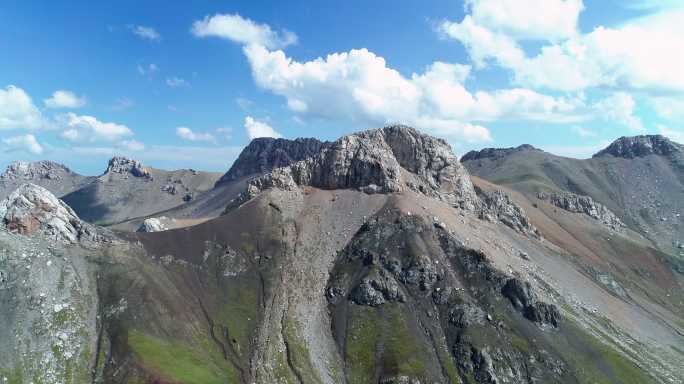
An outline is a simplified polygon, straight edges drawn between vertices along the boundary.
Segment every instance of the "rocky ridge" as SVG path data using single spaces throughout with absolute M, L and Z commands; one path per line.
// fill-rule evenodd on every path
M 533 150 L 538 151 L 540 150 L 531 145 L 527 144 L 523 144 L 517 147 L 503 148 L 485 148 L 481 150 L 477 151 L 476 150 L 470 151 L 461 157 L 461 162 L 486 158 L 501 158 L 516 152 Z
M 323 142 L 313 138 L 298 138 L 294 140 L 269 138 L 256 138 L 241 152 L 238 158 L 231 167 L 218 181 L 217 185 L 232 181 L 245 176 L 264 173 L 276 168 L 289 166 L 294 163 L 315 155 L 325 148 L 330 146 L 331 142 Z
M 81 221 L 73 210 L 46 189 L 31 183 L 26 183 L 19 187 L 0 203 L 0 218 L 2 218 L 2 224 L 8 231 L 29 236 L 38 233 L 46 236 L 51 239 L 69 243 L 74 243 L 82 239 L 87 240 L 95 240 L 97 236 L 95 229 L 89 225 Z
M 65 173 L 68 174 L 73 173 L 69 168 L 62 164 L 51 161 L 44 160 L 35 162 L 15 161 L 10 164 L 5 171 L 0 175 L 0 179 L 5 180 L 38 180 L 42 179 L 57 180 L 61 179 Z
M 595 201 L 589 196 L 583 196 L 568 192 L 539 192 L 537 198 L 548 202 L 553 205 L 570 212 L 584 214 L 589 216 L 611 229 L 617 231 L 623 230 L 626 226 L 616 215 L 603 205 Z
M 130 174 L 136 177 L 149 178 L 147 179 L 153 178 L 149 170 L 143 166 L 142 162 L 125 157 L 117 156 L 110 159 L 108 163 L 108 166 L 104 174 L 105 175 L 115 174 L 126 175 Z
M 616 157 L 626 158 L 628 159 L 650 155 L 654 155 L 671 156 L 675 154 L 680 154 L 684 153 L 684 146 L 680 144 L 676 143 L 661 135 L 641 135 L 630 137 L 621 137 L 613 142 L 609 146 L 595 154 L 593 157 L 602 157 L 610 155 Z
M 309 186 L 325 189 L 357 189 L 370 194 L 377 193 L 394 193 L 409 190 L 447 202 L 456 207 L 467 210 L 475 210 L 479 202 L 467 172 L 454 155 L 450 147 L 445 141 L 422 134 L 412 128 L 405 126 L 389 126 L 384 128 L 362 132 L 345 136 L 331 144 L 323 146 L 318 153 L 285 167 L 276 168 L 264 175 L 250 180 L 245 192 L 236 202 L 240 203 L 252 198 L 265 189 L 274 188 L 290 190 L 299 186 Z

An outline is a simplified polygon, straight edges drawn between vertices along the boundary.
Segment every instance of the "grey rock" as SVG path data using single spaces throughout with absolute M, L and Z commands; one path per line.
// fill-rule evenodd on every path
M 49 161 L 26 162 L 22 161 L 15 161 L 10 164 L 5 171 L 5 172 L 0 175 L 0 180 L 25 180 L 25 181 L 46 179 L 51 180 L 59 180 L 63 178 L 64 174 L 69 174 L 73 173 L 70 169 L 63 165 L 55 162 Z
M 149 218 L 144 220 L 140 226 L 137 231 L 140 232 L 158 232 L 168 230 L 167 221 L 168 223 L 169 219 L 165 217 L 158 218 Z
M 217 181 L 217 185 L 232 181 L 245 176 L 264 173 L 276 168 L 289 166 L 295 162 L 300 161 L 317 154 L 324 148 L 332 144 L 328 142 L 322 142 L 313 138 L 299 138 L 295 140 L 267 138 L 258 138 L 251 141 L 249 145 L 243 150 L 238 158 L 227 172 Z
M 5 228 L 11 232 L 29 236 L 35 234 L 42 234 L 58 241 L 73 243 L 84 237 L 95 239 L 95 229 L 82 222 L 71 208 L 44 188 L 31 183 L 27 183 L 20 186 L 0 203 L 0 217 Z
M 150 171 L 144 167 L 142 163 L 136 160 L 131 159 L 124 157 L 117 156 L 112 158 L 109 160 L 107 170 L 105 171 L 105 175 L 109 174 L 132 175 L 135 177 L 152 178 Z
M 481 198 L 482 203 L 480 209 L 479 215 L 481 219 L 493 222 L 500 222 L 513 229 L 521 233 L 538 237 L 542 236 L 530 221 L 523 209 L 512 200 L 508 194 L 500 190 L 496 190 L 491 192 L 476 188 L 477 191 Z
M 479 307 L 475 305 L 465 303 L 463 304 L 459 304 L 450 309 L 449 320 L 450 323 L 460 328 L 466 328 L 472 325 L 482 325 L 486 316 L 485 312 Z
M 322 145 L 319 152 L 285 167 L 277 168 L 265 175 L 251 180 L 244 195 L 239 200 L 239 204 L 254 196 L 264 189 L 273 188 L 293 189 L 298 186 L 311 186 L 324 189 L 347 189 L 352 188 L 371 193 L 393 193 L 411 190 L 447 202 L 452 205 L 467 210 L 474 210 L 479 202 L 467 172 L 452 152 L 450 147 L 445 141 L 423 134 L 412 128 L 404 126 L 389 126 L 384 128 L 362 132 L 345 136 L 330 144 Z
M 621 137 L 613 142 L 609 146 L 595 154 L 593 157 L 600 157 L 611 156 L 632 159 L 630 158 L 643 157 L 649 155 L 656 155 L 671 156 L 677 154 L 681 155 L 684 151 L 684 146 L 680 144 L 676 143 L 661 135 L 639 135 L 641 136 Z
M 595 201 L 589 196 L 583 196 L 568 192 L 538 192 L 538 199 L 546 201 L 553 205 L 570 212 L 585 214 L 600 222 L 609 228 L 619 232 L 627 226 L 612 212 L 605 206 Z
M 405 297 L 398 283 L 389 275 L 382 270 L 374 269 L 366 276 L 352 293 L 352 300 L 356 303 L 362 305 L 377 306 L 389 302 L 405 302 Z
M 524 308 L 523 314 L 526 318 L 534 322 L 544 324 L 549 324 L 557 328 L 560 324 L 561 316 L 559 311 L 555 305 L 542 302 L 536 302 Z

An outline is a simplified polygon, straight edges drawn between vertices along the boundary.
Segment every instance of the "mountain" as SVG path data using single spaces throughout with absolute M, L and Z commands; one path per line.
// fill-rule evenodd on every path
M 63 200 L 75 210 L 81 218 L 87 221 L 104 225 L 109 225 L 166 210 L 183 204 L 194 199 L 200 194 L 211 189 L 218 178 L 220 174 L 195 171 L 191 169 L 168 171 L 147 167 L 135 160 L 122 157 L 115 157 L 109 160 L 108 166 L 103 174 L 84 186 L 63 196 Z
M 280 141 L 277 146 L 258 143 L 246 150 L 245 159 L 266 159 L 256 166 L 252 160 L 237 163 L 213 190 L 225 202 L 220 215 L 183 228 L 143 232 L 112 231 L 85 222 L 64 203 L 39 186 L 25 185 L 0 203 L 0 299 L 4 309 L 0 321 L 0 375 L 9 382 L 196 383 L 678 383 L 684 375 L 681 364 L 684 347 L 684 293 L 682 277 L 648 239 L 639 236 L 612 206 L 557 187 L 539 199 L 519 189 L 470 176 L 445 142 L 403 125 L 350 134 L 330 143 Z M 109 176 L 141 182 L 155 172 L 138 164 L 117 161 Z
M 93 178 L 80 175 L 72 171 L 64 165 L 50 161 L 27 162 L 17 161 L 10 164 L 4 172 L 0 176 L 0 198 L 4 198 L 22 184 L 28 182 L 44 187 L 52 193 L 58 196 L 62 196 L 78 189 L 91 182 Z
M 461 159 L 471 174 L 501 186 L 508 187 L 521 193 L 531 202 L 548 199 L 538 197 L 571 194 L 581 198 L 590 198 L 616 215 L 628 227 L 647 239 L 655 247 L 676 258 L 683 256 L 684 228 L 684 200 L 682 193 L 684 189 L 684 146 L 659 135 L 649 136 L 621 137 L 589 159 L 583 160 L 560 157 L 526 146 L 515 149 L 488 149 L 468 153 Z

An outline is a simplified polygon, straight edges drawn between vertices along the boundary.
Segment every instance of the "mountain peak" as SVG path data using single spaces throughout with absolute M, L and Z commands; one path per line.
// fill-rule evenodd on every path
M 231 167 L 220 179 L 217 184 L 235 180 L 241 177 L 256 174 L 261 174 L 269 171 L 275 168 L 288 166 L 293 163 L 314 155 L 330 144 L 329 142 L 323 142 L 313 138 L 298 138 L 294 140 L 279 138 L 257 138 L 252 140 L 249 144 L 241 153 L 238 158 Z
M 641 157 L 654 154 L 655 155 L 669 156 L 676 153 L 680 153 L 684 152 L 684 146 L 670 140 L 666 137 L 661 135 L 638 135 L 640 136 L 620 137 L 604 149 L 595 154 L 593 157 L 602 157 L 610 155 L 623 158 L 632 158 Z
M 410 190 L 446 201 L 453 205 L 473 210 L 476 204 L 477 197 L 466 171 L 445 141 L 422 133 L 411 127 L 396 125 L 356 133 L 344 136 L 332 143 L 324 143 L 318 152 L 285 167 L 277 168 L 267 174 L 250 181 L 245 198 L 252 198 L 261 191 L 272 187 L 288 189 L 304 185 L 324 189 L 358 189 L 368 193 L 391 193 Z
M 149 170 L 140 162 L 136 160 L 121 156 L 115 156 L 109 160 L 107 169 L 104 174 L 121 174 L 123 175 L 130 174 L 136 177 L 151 177 Z
M 477 151 L 475 150 L 467 152 L 466 154 L 462 156 L 461 161 L 462 162 L 487 158 L 495 159 L 504 157 L 508 155 L 516 152 L 529 151 L 540 151 L 539 149 L 529 144 L 523 144 L 516 147 L 502 148 L 485 148 L 481 150 Z
M 94 233 L 78 217 L 70 207 L 46 189 L 31 183 L 26 183 L 21 185 L 0 203 L 0 219 L 2 223 L 9 231 L 25 235 L 32 235 L 37 232 L 64 242 L 76 242 L 84 234 L 92 237 Z
M 37 180 L 44 179 L 57 180 L 61 179 L 63 174 L 68 173 L 73 173 L 69 168 L 62 164 L 51 161 L 44 160 L 34 162 L 16 161 L 12 162 L 0 176 L 0 179 L 10 180 L 14 180 L 18 179 L 23 180 Z

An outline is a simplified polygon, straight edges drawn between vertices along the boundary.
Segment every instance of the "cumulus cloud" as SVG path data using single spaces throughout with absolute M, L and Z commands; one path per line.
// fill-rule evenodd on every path
M 39 109 L 34 104 L 30 96 L 22 89 L 12 85 L 8 85 L 5 89 L 0 88 L 0 129 L 36 129 L 44 126 L 45 122 Z
M 216 140 L 213 135 L 209 133 L 200 133 L 192 131 L 189 127 L 178 127 L 176 130 L 176 135 L 185 140 L 194 141 L 205 141 L 212 142 Z
M 59 109 L 61 108 L 76 109 L 85 106 L 87 102 L 86 98 L 83 96 L 79 96 L 74 93 L 70 91 L 64 90 L 56 90 L 50 98 L 44 99 L 44 103 L 47 108 Z
M 258 121 L 250 116 L 246 116 L 244 126 L 247 133 L 249 139 L 253 139 L 263 137 L 281 138 L 282 135 L 265 122 Z
M 661 118 L 668 120 L 676 120 L 680 122 L 684 122 L 684 97 L 681 98 L 660 96 L 650 99 L 650 102 L 656 114 Z
M 145 40 L 152 41 L 160 41 L 162 37 L 154 28 L 146 26 L 138 25 L 130 25 L 129 28 L 135 35 Z
M 166 85 L 172 88 L 186 87 L 190 85 L 189 82 L 182 78 L 178 77 L 170 77 L 166 79 Z
M 676 130 L 671 128 L 664 125 L 658 125 L 658 129 L 659 133 L 678 143 L 684 144 L 684 131 L 680 130 Z
M 641 119 L 636 116 L 636 102 L 632 96 L 625 92 L 616 92 L 611 95 L 597 102 L 594 107 L 597 109 L 597 115 L 609 122 L 616 122 L 625 126 L 634 132 L 644 132 L 644 127 Z
M 684 50 L 680 49 L 684 44 L 684 9 L 660 12 L 632 20 L 613 28 L 600 26 L 586 34 L 556 34 L 557 41 L 542 46 L 537 55 L 528 56 L 518 41 L 524 38 L 544 39 L 544 36 L 534 36 L 510 25 L 512 21 L 493 16 L 485 18 L 474 13 L 466 15 L 461 22 L 445 21 L 438 27 L 442 34 L 459 41 L 465 46 L 475 64 L 481 67 L 491 61 L 512 72 L 517 83 L 524 86 L 569 91 L 582 90 L 591 87 L 605 86 L 619 88 L 684 91 L 684 72 L 680 70 L 684 65 Z M 536 4 L 528 9 L 539 9 L 560 0 L 525 0 Z M 538 14 L 545 16 L 543 12 L 527 12 L 529 25 L 534 25 Z M 472 6 L 473 13 L 479 8 Z
M 60 136 L 65 139 L 71 141 L 87 141 L 91 142 L 100 141 L 116 141 L 128 136 L 132 136 L 133 132 L 127 126 L 109 122 L 102 122 L 98 120 L 93 116 L 79 115 L 72 113 L 68 113 L 63 115 L 58 116 L 58 121 L 64 126 L 64 130 L 61 132 Z
M 285 47 L 297 42 L 297 36 L 292 32 L 285 30 L 279 32 L 272 30 L 270 26 L 266 24 L 260 24 L 236 14 L 217 14 L 213 16 L 206 16 L 203 20 L 195 21 L 190 31 L 197 37 L 217 37 L 227 39 L 242 44 L 257 44 L 272 49 Z
M 583 0 L 466 0 L 465 8 L 471 13 L 474 23 L 519 39 L 543 39 L 556 40 L 574 36 L 577 32 L 577 23 L 580 12 L 584 9 Z
M 436 62 L 426 68 L 425 72 L 407 77 L 387 66 L 384 59 L 365 49 L 333 54 L 307 62 L 299 62 L 289 58 L 282 50 L 272 51 L 257 45 L 250 45 L 243 48 L 251 66 L 254 79 L 258 86 L 285 97 L 289 108 L 300 115 L 361 122 L 367 124 L 382 124 L 400 121 L 440 134 L 470 141 L 489 141 L 491 137 L 489 130 L 473 121 L 490 121 L 504 119 L 519 119 L 552 122 L 575 122 L 585 120 L 583 101 L 579 99 L 557 98 L 521 88 L 507 89 L 490 92 L 483 91 L 472 93 L 464 87 L 464 83 L 469 74 L 470 67 L 465 65 Z
M 8 147 L 10 151 L 17 150 L 26 151 L 33 154 L 43 154 L 43 146 L 37 141 L 36 137 L 32 134 L 25 134 L 27 135 L 22 135 L 5 138 L 2 139 L 2 142 Z

